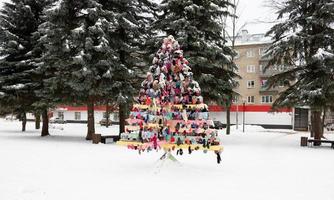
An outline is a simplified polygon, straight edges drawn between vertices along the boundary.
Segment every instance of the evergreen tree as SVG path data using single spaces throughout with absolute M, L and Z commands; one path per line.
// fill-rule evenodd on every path
M 223 17 L 230 14 L 227 8 L 234 5 L 227 1 L 223 0 L 164 0 L 160 5 L 160 14 L 158 14 L 158 20 L 154 23 L 153 28 L 158 31 L 162 31 L 168 35 L 173 35 L 180 43 L 184 52 L 184 56 L 187 57 L 194 73 L 194 78 L 199 81 L 202 88 L 202 93 L 206 100 L 212 101 L 225 106 L 230 100 L 233 89 L 237 84 L 235 80 L 237 74 L 233 72 L 234 66 L 231 59 L 235 52 L 230 48 L 226 46 L 226 42 L 222 33 L 224 26 L 223 21 Z
M 149 30 L 149 26 L 153 21 L 153 11 L 157 5 L 148 0 L 100 0 L 101 3 L 104 9 L 113 12 L 115 17 L 114 26 L 112 30 L 108 34 L 111 40 L 112 49 L 117 53 L 117 64 L 127 69 L 130 74 L 123 74 L 115 79 L 120 86 L 118 91 L 113 91 L 113 94 L 119 94 L 117 95 L 112 95 L 115 97 L 113 101 L 117 100 L 119 107 L 120 133 L 124 132 L 125 124 L 125 120 L 127 116 L 134 92 L 134 87 L 138 87 L 142 76 L 141 77 L 145 64 L 145 57 L 147 57 L 146 43 L 152 34 Z
M 2 107 L 6 107 L 9 111 L 17 114 L 22 121 L 22 131 L 25 131 L 26 116 L 26 112 L 38 112 L 37 110 L 42 108 L 36 107 L 36 103 L 40 100 L 35 91 L 42 86 L 41 85 L 35 70 L 39 67 L 35 63 L 35 59 L 39 57 L 41 53 L 40 51 L 35 51 L 35 46 L 37 43 L 38 38 L 33 34 L 37 31 L 38 27 L 43 21 L 41 17 L 44 7 L 50 4 L 51 0 L 12 0 L 12 1 L 4 4 L 0 17 L 0 72 L 0 103 Z
M 333 63 L 334 55 L 333 53 L 334 35 L 333 25 L 334 21 L 334 11 L 333 0 L 289 0 L 284 2 L 278 13 L 278 18 L 281 22 L 273 26 L 267 34 L 272 36 L 273 43 L 266 53 L 271 59 L 268 64 L 268 68 L 279 65 L 285 66 L 285 70 L 281 73 L 276 74 L 269 79 L 270 86 L 283 81 L 289 88 L 281 93 L 279 97 L 274 103 L 274 107 L 310 106 L 311 112 L 311 136 L 314 135 L 315 139 L 320 139 L 323 131 L 323 126 L 321 120 L 321 114 L 323 107 L 332 103 L 334 91 L 333 74 L 334 67 Z
M 109 33 L 115 29 L 115 14 L 111 11 L 105 10 L 98 0 L 63 0 L 58 2 L 52 7 L 45 12 L 47 17 L 47 22 L 40 26 L 40 31 L 44 36 L 41 42 L 45 45 L 48 50 L 44 56 L 43 61 L 48 67 L 45 68 L 45 73 L 51 75 L 44 80 L 50 89 L 50 93 L 57 98 L 59 102 L 86 103 L 88 111 L 88 129 L 86 139 L 90 140 L 95 132 L 94 119 L 94 106 L 96 102 L 100 100 L 107 94 L 118 92 L 122 88 L 127 88 L 126 83 L 118 80 L 126 77 L 129 73 L 127 68 L 116 63 L 118 56 L 114 50 L 111 38 Z

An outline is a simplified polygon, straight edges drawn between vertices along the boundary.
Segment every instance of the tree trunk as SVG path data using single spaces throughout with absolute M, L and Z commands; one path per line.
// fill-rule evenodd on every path
M 22 119 L 21 117 L 22 123 L 22 132 L 25 132 L 26 130 L 26 123 L 27 121 L 26 114 L 24 111 L 22 114 Z
M 119 107 L 119 122 L 120 126 L 119 131 L 119 135 L 120 137 L 121 133 L 125 132 L 125 127 L 126 111 L 126 104 L 120 104 Z
M 226 134 L 229 135 L 230 133 L 230 113 L 231 107 L 229 104 L 226 108 Z
M 110 127 L 109 126 L 110 111 L 109 104 L 109 100 L 107 100 L 106 103 L 106 128 Z
M 310 131 L 310 137 L 312 137 L 313 138 L 315 134 L 314 135 L 314 131 L 312 127 L 312 123 L 311 122 Z
M 314 136 L 314 139 L 319 140 L 321 139 L 322 132 L 322 128 L 321 111 L 317 110 L 312 110 L 311 113 L 311 128 L 313 132 Z M 314 146 L 320 146 L 320 143 L 316 142 L 315 141 Z
M 40 123 L 41 121 L 40 116 L 41 118 L 40 113 L 36 113 L 34 114 L 35 116 L 35 129 L 40 129 Z
M 42 126 L 41 137 L 48 136 L 49 134 L 49 125 L 48 110 L 46 109 L 45 108 L 42 112 Z
M 119 131 L 119 138 L 121 135 L 121 133 L 125 132 L 125 123 L 126 115 L 127 105 L 124 103 L 120 103 L 119 106 L 119 122 L 120 126 Z M 126 66 L 128 65 L 126 58 L 126 52 L 124 50 L 120 50 L 122 51 L 119 51 L 120 58 L 120 62 Z M 126 33 L 123 27 L 119 30 L 120 32 L 121 39 L 123 42 L 126 38 Z
M 86 140 L 92 140 L 93 136 L 94 133 L 95 135 L 95 127 L 94 110 L 94 100 L 91 98 L 89 98 L 87 105 L 87 112 L 88 116 L 87 121 L 87 133 Z
M 322 121 L 322 125 L 321 138 L 324 138 L 324 132 L 325 124 L 326 112 L 326 108 L 325 106 L 323 110 Z

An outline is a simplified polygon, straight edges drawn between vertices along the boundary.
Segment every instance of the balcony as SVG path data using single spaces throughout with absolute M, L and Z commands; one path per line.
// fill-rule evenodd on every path
M 264 55 L 260 56 L 259 62 L 260 61 L 261 62 L 265 62 L 270 60 L 271 59 L 273 58 L 270 56 L 262 56 Z
M 260 94 L 268 94 L 273 95 L 278 94 L 278 88 L 276 87 L 270 87 L 266 85 L 263 86 L 262 85 L 259 91 Z
M 259 74 L 260 78 L 267 78 L 273 75 L 278 73 L 278 71 L 274 69 L 270 68 L 268 69 L 264 72 L 263 70 L 260 70 Z
M 265 67 L 267 64 L 266 62 L 262 62 L 262 64 L 260 61 L 260 69 L 259 76 L 262 78 L 266 78 L 272 76 L 276 74 L 281 73 L 290 69 L 289 67 L 282 65 L 277 65 L 271 66 L 265 70 L 265 73 L 264 71 Z

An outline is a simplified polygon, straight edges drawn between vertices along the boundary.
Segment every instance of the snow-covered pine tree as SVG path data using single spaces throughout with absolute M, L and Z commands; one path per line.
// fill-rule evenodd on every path
M 13 1 L 4 3 L 0 16 L 0 71 L 0 103 L 2 107 L 6 107 L 9 111 L 17 114 L 22 120 L 22 130 L 25 131 L 26 112 L 35 112 L 41 107 L 36 107 L 35 103 L 39 101 L 40 99 L 35 92 L 41 85 L 39 80 L 35 73 L 36 68 L 39 67 L 35 64 L 34 60 L 39 57 L 41 52 L 35 51 L 34 48 L 39 38 L 33 35 L 37 31 L 38 27 L 43 21 L 41 17 L 44 7 L 52 2 L 51 0 L 11 0 Z
M 158 20 L 153 24 L 154 30 L 161 31 L 167 35 L 173 35 L 180 43 L 184 52 L 184 56 L 187 57 L 194 73 L 194 78 L 199 81 L 202 88 L 202 93 L 206 100 L 215 102 L 221 105 L 225 104 L 237 83 L 235 79 L 237 76 L 229 66 L 234 67 L 231 61 L 231 57 L 235 52 L 226 45 L 226 41 L 223 36 L 222 31 L 224 27 L 222 17 L 230 14 L 227 7 L 233 6 L 229 1 L 221 0 L 163 0 L 160 6 L 160 13 L 158 13 Z
M 45 35 L 42 40 L 48 50 L 45 55 L 43 60 L 48 67 L 45 69 L 46 73 L 51 73 L 55 75 L 48 77 L 45 81 L 49 86 L 52 93 L 60 102 L 83 103 L 87 104 L 88 112 L 88 129 L 86 139 L 90 140 L 95 132 L 94 119 L 94 104 L 107 94 L 129 87 L 122 80 L 128 77 L 129 72 L 126 67 L 118 64 L 118 54 L 114 50 L 111 37 L 109 33 L 115 30 L 116 16 L 111 10 L 107 10 L 96 0 L 62 0 L 57 2 L 54 6 L 46 10 L 47 22 L 40 27 L 40 32 Z
M 305 0 L 287 0 L 282 4 L 282 8 L 278 11 L 278 18 L 281 22 L 273 26 L 267 35 L 272 36 L 273 42 L 266 54 L 272 59 L 268 62 L 268 67 L 272 67 L 279 65 L 287 66 L 284 71 L 271 77 L 269 80 L 270 86 L 280 82 L 284 82 L 289 86 L 287 90 L 281 93 L 279 97 L 274 103 L 274 107 L 310 106 L 311 112 L 311 137 L 314 134 L 315 139 L 320 139 L 322 133 L 323 127 L 321 119 L 321 111 L 329 104 L 333 104 L 334 85 L 333 83 L 334 79 L 333 75 L 334 69 L 333 62 L 334 56 L 333 52 L 334 36 L 334 31 L 333 27 L 334 19 L 334 7 L 333 0 L 319 0 L 315 1 Z
M 120 133 L 125 132 L 125 120 L 127 117 L 129 109 L 129 103 L 131 103 L 134 92 L 134 87 L 139 84 L 142 77 L 138 77 L 146 65 L 145 62 L 145 58 L 148 54 L 146 50 L 146 41 L 150 38 L 152 34 L 149 30 L 149 26 L 153 21 L 153 11 L 156 6 L 157 5 L 149 0 L 100 0 L 101 3 L 104 9 L 113 12 L 115 17 L 115 21 L 113 29 L 108 32 L 110 39 L 110 44 L 115 52 L 117 52 L 117 62 L 120 67 L 127 69 L 131 76 L 123 74 L 113 79 L 121 86 L 116 90 L 112 91 L 113 95 L 118 103 L 119 107 Z

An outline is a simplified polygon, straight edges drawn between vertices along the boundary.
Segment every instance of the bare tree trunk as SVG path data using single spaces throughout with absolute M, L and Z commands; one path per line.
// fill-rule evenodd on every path
M 324 138 L 324 129 L 325 125 L 326 111 L 326 107 L 323 108 L 322 123 L 322 127 L 321 138 Z
M 37 112 L 34 114 L 35 118 L 35 129 L 40 129 L 40 123 L 41 121 L 40 116 L 41 118 L 40 113 Z
M 106 128 L 110 127 L 109 126 L 110 111 L 109 104 L 109 100 L 107 100 L 106 103 Z
M 26 130 L 26 124 L 27 120 L 26 116 L 26 112 L 23 112 L 22 115 L 21 119 L 22 121 L 22 132 L 25 132 Z
M 314 139 L 319 140 L 321 139 L 322 131 L 322 127 L 321 122 L 322 124 L 321 117 L 321 111 L 317 110 L 312 110 L 311 113 L 311 128 L 313 132 L 314 136 Z M 314 145 L 316 146 L 320 146 L 320 144 L 319 142 L 315 142 Z
M 239 4 L 239 0 L 231 0 L 231 4 L 232 2 L 235 7 L 233 7 L 232 14 L 233 14 L 232 19 L 232 36 L 229 37 L 230 40 L 232 44 L 232 49 L 235 50 L 235 43 L 237 35 L 236 29 L 237 23 L 237 9 Z M 232 101 L 232 94 L 230 94 L 229 93 L 228 98 L 229 96 L 226 109 L 226 134 L 229 135 L 230 133 L 230 116 Z M 234 63 L 234 55 L 232 55 L 232 63 Z M 230 71 L 234 71 L 233 67 L 230 67 Z M 224 37 L 225 39 L 225 34 Z
M 231 105 L 229 102 L 228 105 L 226 108 L 226 134 L 229 135 L 230 133 L 230 117 Z
M 125 132 L 125 127 L 126 111 L 126 104 L 120 104 L 119 107 L 119 122 L 120 126 L 119 131 L 119 135 L 120 137 L 121 133 Z
M 310 131 L 310 137 L 314 138 L 315 133 L 314 135 L 314 129 L 312 127 L 312 112 L 309 112 L 310 117 L 310 121 L 311 121 L 309 129 Z
M 88 116 L 87 121 L 87 133 L 86 140 L 92 140 L 93 136 L 94 133 L 95 135 L 95 127 L 94 110 L 94 102 L 93 98 L 90 97 L 87 104 L 87 112 Z
M 50 135 L 49 134 L 49 125 L 48 110 L 46 109 L 45 108 L 42 112 L 42 130 L 41 135 L 42 137 Z

